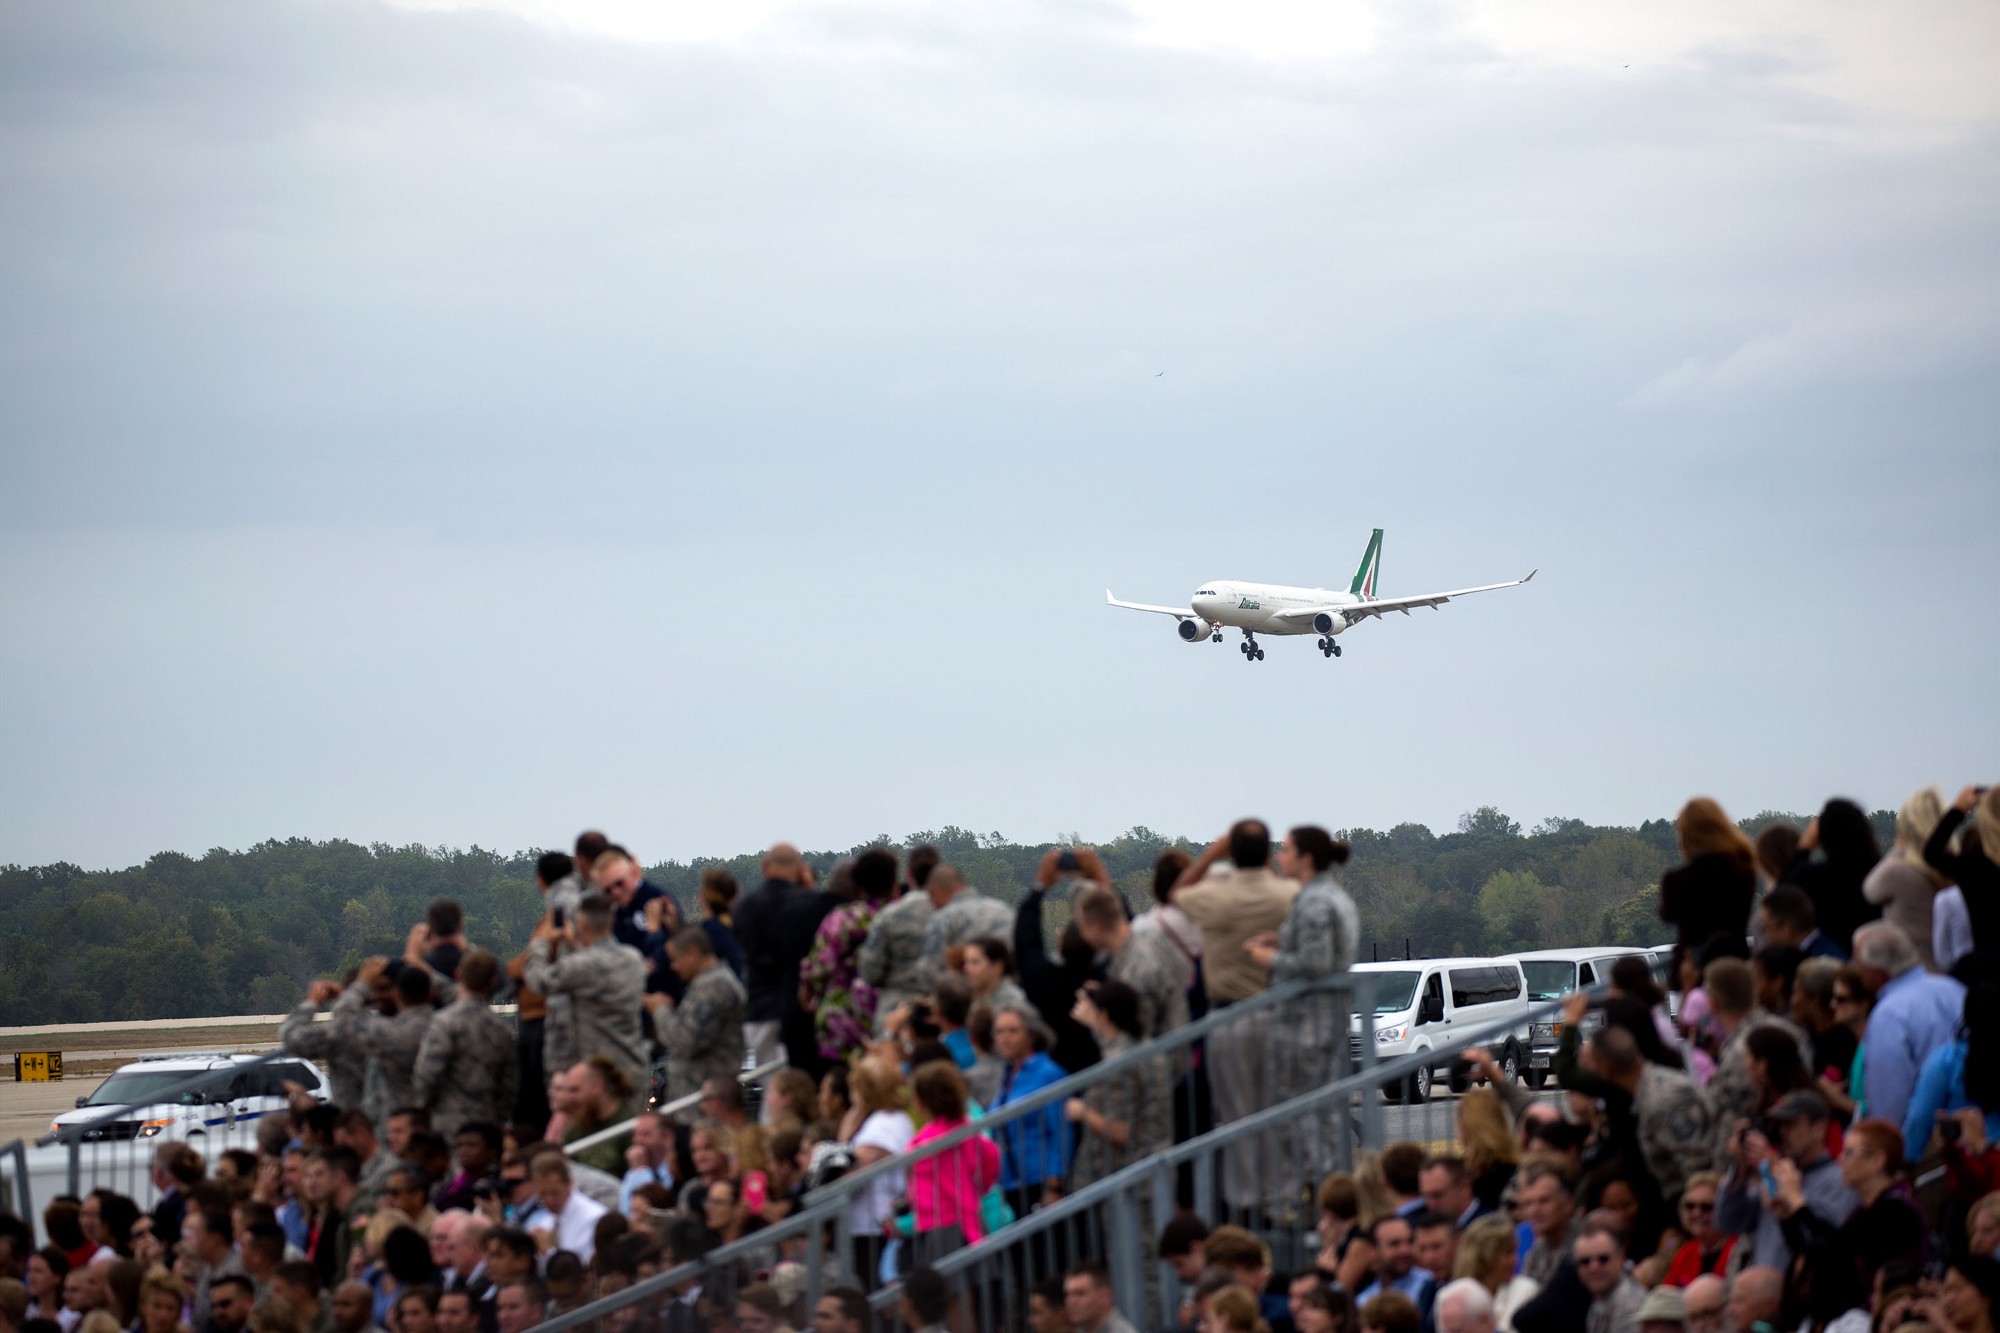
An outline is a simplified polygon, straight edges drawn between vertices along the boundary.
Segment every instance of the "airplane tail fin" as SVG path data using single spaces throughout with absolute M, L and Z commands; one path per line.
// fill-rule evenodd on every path
M 1374 600 L 1378 595 L 1380 558 L 1383 535 L 1383 529 L 1374 529 L 1350 588 L 1352 594 L 1366 600 Z

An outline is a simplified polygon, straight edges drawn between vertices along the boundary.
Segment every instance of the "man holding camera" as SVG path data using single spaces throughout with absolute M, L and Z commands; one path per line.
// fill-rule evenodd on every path
M 1738 1120 L 1729 1140 L 1729 1164 L 1717 1199 L 1716 1226 L 1724 1234 L 1753 1235 L 1753 1263 L 1789 1272 L 1791 1255 L 1780 1220 L 1770 1206 L 1778 1187 L 1771 1167 L 1782 1158 L 1797 1166 L 1807 1210 L 1824 1219 L 1829 1229 L 1839 1227 L 1859 1203 L 1855 1194 L 1842 1180 L 1839 1165 L 1826 1148 L 1829 1113 L 1826 1103 L 1811 1090 L 1789 1092 L 1757 1121 Z

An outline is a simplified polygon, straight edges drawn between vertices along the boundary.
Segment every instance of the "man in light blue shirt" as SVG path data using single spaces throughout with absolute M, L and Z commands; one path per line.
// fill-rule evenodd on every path
M 1862 1037 L 1868 1115 L 1902 1125 L 1921 1070 L 1932 1053 L 1953 1041 L 1964 1008 L 1964 987 L 1957 981 L 1923 971 L 1915 946 L 1901 928 L 1885 920 L 1868 923 L 1854 932 L 1855 963 L 1877 996 Z
M 1427 1317 L 1436 1292 L 1436 1280 L 1430 1272 L 1415 1263 L 1414 1229 L 1409 1218 L 1394 1213 L 1377 1221 L 1370 1236 L 1378 1254 L 1375 1280 L 1359 1292 L 1356 1298 L 1357 1309 L 1385 1291 L 1396 1291 L 1408 1296 L 1417 1308 L 1420 1318 Z
M 619 1194 L 619 1212 L 629 1215 L 634 1192 L 648 1185 L 658 1185 L 671 1190 L 675 1182 L 668 1164 L 671 1160 L 672 1134 L 664 1116 L 652 1111 L 644 1111 L 634 1119 L 632 1143 L 625 1154 L 628 1168 L 621 1182 Z

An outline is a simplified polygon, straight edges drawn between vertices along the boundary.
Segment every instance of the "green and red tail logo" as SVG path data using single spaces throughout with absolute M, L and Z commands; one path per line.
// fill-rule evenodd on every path
M 1366 600 L 1374 600 L 1378 594 L 1379 569 L 1383 530 L 1374 529 L 1350 588 L 1352 594 Z

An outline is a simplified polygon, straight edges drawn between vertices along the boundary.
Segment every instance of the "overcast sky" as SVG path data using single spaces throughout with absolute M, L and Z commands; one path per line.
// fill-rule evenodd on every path
M 107 866 L 290 835 L 521 849 L 601 825 L 649 859 L 735 852 L 782 837 L 821 847 L 952 823 L 1027 841 L 1148 826 L 1203 836 L 1243 813 L 1337 825 L 1451 824 L 1470 807 L 1636 823 L 1706 791 L 1740 814 L 1997 778 L 2000 506 L 2000 6 L 1965 3 L 1334 3 L 545 0 L 107 4 L 71 1 L 0 7 L 0 859 Z M 1271 641 L 1262 664 L 1102 600 L 1177 601 L 1214 578 L 1344 586 L 1378 525 L 1385 596 L 1540 574 L 1531 585 L 1356 628 L 1329 662 L 1305 639 Z

